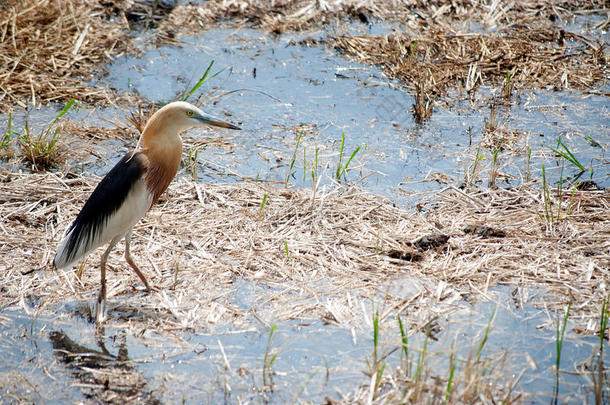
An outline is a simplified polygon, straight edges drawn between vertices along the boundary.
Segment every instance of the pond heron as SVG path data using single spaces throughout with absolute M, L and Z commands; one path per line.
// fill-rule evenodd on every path
M 121 239 L 125 238 L 125 260 L 143 282 L 147 290 L 151 290 L 149 283 L 132 258 L 130 252 L 130 240 L 132 228 L 146 213 L 166 189 L 177 173 L 182 155 L 182 142 L 180 133 L 190 128 L 207 125 L 239 130 L 239 127 L 206 115 L 198 108 L 186 102 L 179 101 L 168 104 L 154 113 L 145 126 L 137 149 L 125 155 L 98 184 L 78 215 L 69 227 L 65 236 L 59 245 L 53 262 L 56 268 L 64 268 L 73 264 L 97 248 L 109 242 L 108 247 L 102 255 L 100 263 L 101 286 L 95 311 L 96 322 L 104 321 L 105 315 L 106 287 L 105 275 L 107 259 L 112 249 Z

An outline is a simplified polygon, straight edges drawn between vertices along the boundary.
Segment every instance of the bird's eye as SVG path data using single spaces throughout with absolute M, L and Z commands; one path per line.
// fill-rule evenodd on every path
M 190 110 L 186 112 L 186 114 L 188 117 L 192 117 L 193 115 L 193 111 Z

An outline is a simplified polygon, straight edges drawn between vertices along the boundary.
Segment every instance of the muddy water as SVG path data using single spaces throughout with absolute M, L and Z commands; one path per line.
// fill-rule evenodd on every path
M 385 79 L 380 69 L 351 62 L 322 48 L 298 45 L 300 36 L 274 38 L 254 30 L 214 30 L 186 39 L 184 46 L 150 49 L 139 58 L 124 56 L 108 66 L 109 75 L 99 81 L 121 90 L 130 90 L 157 103 L 167 102 L 195 83 L 213 59 L 212 72 L 222 72 L 204 85 L 200 93 L 236 91 L 206 103 L 206 111 L 244 127 L 240 134 L 221 133 L 234 145 L 230 148 L 213 146 L 198 151 L 199 177 L 202 182 L 235 181 L 243 177 L 283 183 L 300 133 L 302 137 L 290 182 L 296 186 L 309 186 L 317 148 L 321 183 L 330 183 L 338 161 L 341 137 L 345 133 L 345 155 L 361 145 L 346 179 L 406 206 L 416 201 L 415 193 L 439 189 L 443 185 L 428 180 L 434 172 L 450 175 L 450 182 L 461 182 L 484 135 L 485 120 L 489 118 L 489 99 L 497 89 L 483 88 L 474 99 L 436 108 L 428 123 L 417 125 L 410 111 L 414 97 Z M 176 332 L 173 338 L 146 331 L 136 336 L 129 330 L 111 324 L 97 337 L 94 326 L 75 313 L 86 303 L 66 303 L 55 317 L 36 314 L 35 303 L 16 304 L 0 313 L 0 379 L 11 380 L 1 398 L 28 398 L 35 402 L 74 402 L 132 398 L 144 402 L 232 403 L 242 401 L 281 403 L 305 401 L 323 402 L 326 396 L 337 399 L 369 380 L 363 373 L 372 351 L 372 330 L 349 330 L 315 321 L 296 321 L 277 324 L 269 346 L 269 326 L 253 318 L 248 328 L 241 330 L 222 329 Z M 555 147 L 559 136 L 584 165 L 593 169 L 593 179 L 602 187 L 610 186 L 606 149 L 610 143 L 608 103 L 604 96 L 566 91 L 519 91 L 515 105 L 497 111 L 504 128 L 518 134 L 513 153 L 500 152 L 499 159 L 505 185 L 517 184 L 529 176 L 540 177 L 539 168 L 543 162 L 555 178 L 573 176 L 579 171 L 556 158 L 548 146 Z M 516 307 L 507 288 L 492 290 L 492 301 L 471 305 L 463 302 L 451 319 L 438 319 L 443 331 L 429 345 L 431 367 L 448 371 L 448 353 L 452 347 L 462 360 L 477 349 L 488 321 L 496 313 L 483 354 L 508 353 L 504 365 L 508 380 L 523 373 L 517 388 L 535 395 L 536 402 L 546 402 L 552 397 L 554 385 L 555 339 L 554 323 L 561 314 L 546 314 L 528 305 Z M 581 338 L 568 331 L 561 366 L 571 370 L 587 361 L 596 348 L 594 338 Z M 562 375 L 558 395 L 566 401 L 592 400 L 591 382 L 568 373 Z M 129 147 L 112 141 L 100 149 L 107 157 L 82 165 L 83 170 L 103 175 Z M 236 305 L 249 309 L 256 286 L 242 281 L 236 295 Z M 383 347 L 395 347 L 400 336 L 397 329 L 382 330 Z M 266 380 L 263 364 L 268 347 L 277 355 L 270 368 L 270 380 Z M 121 382 L 105 386 L 101 377 L 105 371 L 123 375 Z M 478 181 L 485 182 L 492 151 L 481 147 L 486 157 Z M 412 350 L 422 348 L 425 336 L 419 331 L 409 339 Z M 94 123 L 87 111 L 74 111 L 71 117 Z M 387 359 L 392 369 L 401 362 L 397 352 Z M 113 117 L 117 110 L 97 111 L 96 116 Z M 526 159 L 531 149 L 531 168 L 527 170 Z M 190 141 L 210 132 L 187 136 Z M 68 352 L 81 354 L 75 358 L 65 357 Z M 610 361 L 606 350 L 604 362 Z

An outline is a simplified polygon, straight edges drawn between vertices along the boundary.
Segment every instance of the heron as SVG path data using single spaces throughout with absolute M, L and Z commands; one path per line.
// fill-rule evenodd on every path
M 213 126 L 237 130 L 242 128 L 207 115 L 198 107 L 183 101 L 176 101 L 166 105 L 154 113 L 144 127 L 137 147 L 123 156 L 98 184 L 67 231 L 57 248 L 53 263 L 56 268 L 61 269 L 72 265 L 99 247 L 109 243 L 100 260 L 100 275 L 101 285 L 95 309 L 95 317 L 97 324 L 105 320 L 106 292 L 106 265 L 109 254 L 119 241 L 125 240 L 125 260 L 141 280 L 147 291 L 152 291 L 149 283 L 132 258 L 130 251 L 130 241 L 133 228 L 165 191 L 177 173 L 181 159 L 183 143 L 180 134 L 188 129 L 201 126 Z

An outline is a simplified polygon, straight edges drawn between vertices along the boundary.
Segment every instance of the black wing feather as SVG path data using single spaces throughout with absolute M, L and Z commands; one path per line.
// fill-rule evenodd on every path
M 68 230 L 69 237 L 64 249 L 64 259 L 65 263 L 73 262 L 80 246 L 89 244 L 101 230 L 107 219 L 121 207 L 135 183 L 142 177 L 147 170 L 147 158 L 140 152 L 132 153 L 125 155 L 107 174 L 99 183 Z

